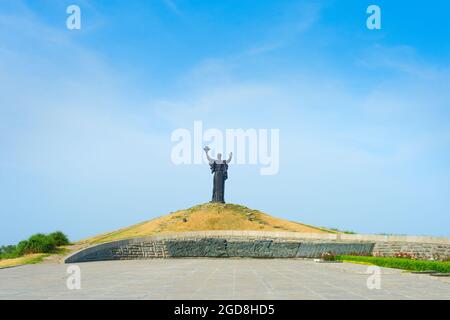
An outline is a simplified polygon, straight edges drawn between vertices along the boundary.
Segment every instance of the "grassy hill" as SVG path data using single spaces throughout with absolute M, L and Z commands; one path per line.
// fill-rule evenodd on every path
M 92 244 L 130 238 L 189 231 L 224 230 L 249 230 L 272 231 L 284 231 L 308 233 L 336 233 L 335 231 L 277 218 L 268 215 L 257 210 L 253 210 L 241 205 L 229 204 L 205 203 L 188 209 L 182 210 L 128 227 L 80 241 L 80 244 Z

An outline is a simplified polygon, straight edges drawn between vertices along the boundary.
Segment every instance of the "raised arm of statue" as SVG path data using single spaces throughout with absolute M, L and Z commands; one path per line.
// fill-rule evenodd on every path
M 208 153 L 210 149 L 208 148 L 210 147 L 205 147 L 204 150 L 206 154 L 207 160 L 210 162 L 208 163 L 213 163 L 215 160 L 210 157 Z
M 233 153 L 231 152 L 230 151 L 229 157 L 226 161 L 227 164 L 231 162 Z

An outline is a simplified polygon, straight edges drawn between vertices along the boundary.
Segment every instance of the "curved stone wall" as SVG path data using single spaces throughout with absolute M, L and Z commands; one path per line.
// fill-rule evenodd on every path
M 444 238 L 361 235 L 335 234 L 308 234 L 284 232 L 235 231 L 210 231 L 206 232 L 192 232 L 160 236 L 121 240 L 97 245 L 78 251 L 65 259 L 65 263 L 111 260 L 125 260 L 163 258 L 202 257 L 241 257 L 264 258 L 318 258 L 325 252 L 331 252 L 337 254 L 346 254 L 392 256 L 399 252 L 411 254 L 423 259 L 445 259 L 450 257 L 450 238 Z

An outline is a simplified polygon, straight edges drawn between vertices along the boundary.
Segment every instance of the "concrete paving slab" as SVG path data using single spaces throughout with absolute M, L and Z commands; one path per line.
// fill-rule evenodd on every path
M 381 268 L 381 289 L 368 289 L 367 284 L 367 266 L 348 263 L 335 264 L 317 263 L 310 260 L 296 259 L 163 259 L 159 260 L 115 261 L 83 263 L 77 264 L 81 270 L 81 290 L 69 290 L 65 284 L 69 275 L 65 272 L 70 265 L 64 264 L 46 264 L 30 265 L 0 270 L 0 299 L 181 299 L 315 299 L 450 299 L 450 284 L 447 278 L 443 279 L 422 274 L 413 274 L 390 268 Z

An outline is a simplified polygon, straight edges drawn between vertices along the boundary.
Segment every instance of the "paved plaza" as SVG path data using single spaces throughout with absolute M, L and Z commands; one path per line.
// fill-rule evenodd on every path
M 153 260 L 96 262 L 76 264 L 81 268 L 81 290 L 68 290 L 66 284 L 68 276 L 66 272 L 69 265 L 53 263 L 49 264 L 30 265 L 0 270 L 0 299 L 450 299 L 450 278 L 438 278 L 420 274 L 413 274 L 394 269 L 381 268 L 381 289 L 368 289 L 367 280 L 369 276 L 366 272 L 368 266 L 348 263 L 317 263 L 311 260 L 287 259 L 157 259 Z

